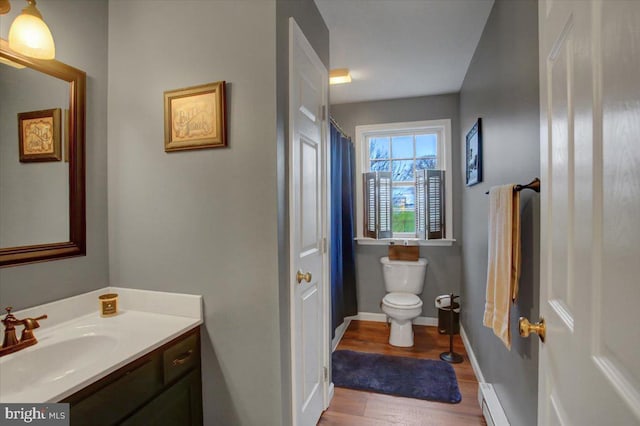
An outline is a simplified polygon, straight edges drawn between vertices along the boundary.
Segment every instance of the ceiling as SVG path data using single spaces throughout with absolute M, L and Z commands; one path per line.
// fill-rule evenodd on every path
M 493 4 L 494 0 L 314 0 L 330 32 L 330 56 L 331 68 L 350 68 L 353 83 L 331 86 L 330 95 L 332 104 L 450 93 L 459 91 Z

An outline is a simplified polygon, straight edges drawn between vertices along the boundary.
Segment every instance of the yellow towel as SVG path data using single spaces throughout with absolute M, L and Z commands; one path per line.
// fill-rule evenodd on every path
M 514 185 L 505 185 L 497 187 L 491 187 L 490 194 L 489 229 L 488 242 L 488 266 L 486 292 L 486 300 L 483 324 L 488 327 L 493 329 L 495 335 L 499 337 L 509 350 L 511 346 L 509 325 L 510 317 L 510 304 L 517 298 L 520 269 L 520 221 L 519 192 L 514 190 Z

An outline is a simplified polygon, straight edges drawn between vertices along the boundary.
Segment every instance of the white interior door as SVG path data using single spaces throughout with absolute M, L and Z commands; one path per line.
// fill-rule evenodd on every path
M 326 332 L 328 322 L 327 281 L 328 276 L 324 241 L 326 225 L 326 183 L 327 175 L 325 171 L 327 146 L 325 113 L 328 95 L 328 72 L 294 20 L 290 18 L 289 114 L 290 146 L 290 234 L 291 256 L 291 292 L 293 419 L 294 425 L 308 426 L 316 424 L 324 408 L 326 374 L 325 369 L 328 365 L 328 346 L 329 338 Z
M 546 343 L 540 345 L 538 425 L 640 425 L 640 141 L 640 0 L 548 1 L 539 2 L 541 107 L 541 171 L 542 175 L 540 309 L 546 323 Z

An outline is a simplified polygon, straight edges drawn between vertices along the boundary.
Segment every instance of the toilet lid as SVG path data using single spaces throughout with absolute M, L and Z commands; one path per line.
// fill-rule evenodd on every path
M 423 302 L 417 295 L 409 293 L 389 293 L 383 298 L 383 303 L 387 305 L 392 307 L 405 308 L 413 308 L 422 306 Z

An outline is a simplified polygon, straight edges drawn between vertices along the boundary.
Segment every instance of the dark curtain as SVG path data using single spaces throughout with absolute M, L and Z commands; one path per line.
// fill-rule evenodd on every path
M 332 337 L 334 337 L 336 328 L 343 323 L 345 317 L 357 314 L 356 286 L 354 224 L 354 217 L 355 157 L 354 144 L 331 122 L 331 270 L 332 324 Z

